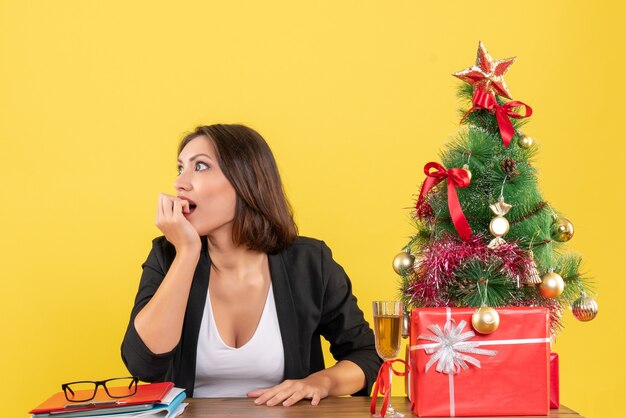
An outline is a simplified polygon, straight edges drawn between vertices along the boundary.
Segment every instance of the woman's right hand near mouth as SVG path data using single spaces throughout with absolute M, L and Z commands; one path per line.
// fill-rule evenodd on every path
M 170 195 L 163 193 L 159 194 L 158 206 L 155 224 L 163 233 L 166 239 L 175 246 L 177 252 L 190 251 L 199 251 L 201 247 L 201 242 L 199 234 L 190 222 L 185 218 L 184 213 L 189 213 L 189 201 Z

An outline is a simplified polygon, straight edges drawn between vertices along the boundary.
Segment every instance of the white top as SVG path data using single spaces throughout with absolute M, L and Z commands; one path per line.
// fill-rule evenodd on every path
M 231 347 L 224 343 L 216 327 L 208 291 L 199 334 L 197 351 L 195 384 L 193 397 L 246 397 L 247 393 L 253 390 L 275 386 L 283 381 L 284 373 L 284 354 L 273 292 L 271 283 L 261 317 L 253 336 L 247 343 L 238 348 Z

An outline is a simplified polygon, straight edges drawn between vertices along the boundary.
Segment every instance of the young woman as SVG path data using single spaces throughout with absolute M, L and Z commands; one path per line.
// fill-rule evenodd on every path
M 273 155 L 268 145 L 256 131 L 241 125 L 200 126 L 183 138 L 179 147 L 178 176 L 174 183 L 177 196 L 159 195 L 156 225 L 165 235 L 153 240 L 151 252 L 143 265 L 143 273 L 121 350 L 123 360 L 131 373 L 146 382 L 170 380 L 194 397 L 253 397 L 258 404 L 290 406 L 302 399 L 310 399 L 315 406 L 324 397 L 350 394 L 369 395 L 381 361 L 376 353 L 373 334 L 351 291 L 351 284 L 343 269 L 332 258 L 331 251 L 322 241 L 298 236 Z M 321 346 L 320 335 L 330 341 L 330 350 L 338 363 L 325 369 Z

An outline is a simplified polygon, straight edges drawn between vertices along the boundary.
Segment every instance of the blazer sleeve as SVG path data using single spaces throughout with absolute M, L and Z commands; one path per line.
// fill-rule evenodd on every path
M 322 241 L 322 275 L 325 286 L 320 327 L 321 334 L 330 342 L 330 351 L 336 360 L 350 360 L 359 366 L 364 372 L 366 379 L 366 386 L 353 395 L 368 396 L 376 379 L 382 361 L 376 352 L 374 335 L 362 312 L 358 306 L 356 297 L 353 295 L 351 283 L 343 268 L 333 260 L 331 251 Z
M 155 238 L 152 243 L 152 248 L 147 259 L 142 265 L 143 270 L 138 290 L 131 313 L 129 323 L 121 347 L 121 353 L 122 359 L 131 374 L 138 377 L 143 381 L 149 382 L 164 381 L 172 362 L 173 357 L 177 347 L 168 353 L 158 354 L 153 353 L 145 344 L 139 335 L 134 325 L 134 321 L 137 315 L 151 299 L 164 279 L 166 272 L 163 244 L 164 238 Z

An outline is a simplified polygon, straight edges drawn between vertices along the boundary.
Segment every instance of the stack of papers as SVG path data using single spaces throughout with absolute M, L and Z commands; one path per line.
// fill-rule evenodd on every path
M 92 400 L 78 403 L 68 402 L 63 392 L 57 393 L 36 408 L 29 412 L 33 418 L 65 418 L 84 417 L 111 418 L 115 417 L 124 418 L 140 417 L 145 418 L 173 418 L 181 415 L 188 404 L 182 401 L 187 397 L 183 389 L 174 387 L 174 383 L 168 382 L 139 385 L 135 395 L 125 398 L 109 398 L 103 390 L 98 390 L 96 397 Z

